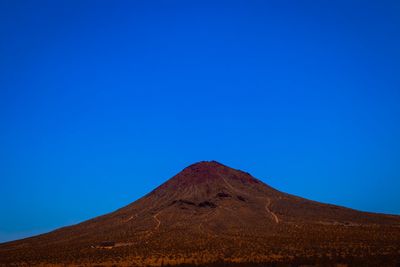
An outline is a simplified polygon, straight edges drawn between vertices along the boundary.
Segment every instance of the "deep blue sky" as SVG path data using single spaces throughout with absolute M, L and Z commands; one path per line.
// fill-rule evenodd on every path
M 400 1 L 394 1 L 147 1 L 2 1 L 0 8 L 0 242 L 46 231 L 112 211 L 137 199 L 191 163 L 202 160 L 214 160 L 246 171 L 280 190 L 312 199 L 369 211 L 400 214 Z

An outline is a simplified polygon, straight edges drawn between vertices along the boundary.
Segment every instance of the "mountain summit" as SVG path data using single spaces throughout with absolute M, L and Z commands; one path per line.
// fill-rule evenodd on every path
M 195 184 L 200 183 L 208 182 L 212 180 L 220 180 L 225 178 L 244 179 L 250 182 L 257 180 L 250 175 L 250 174 L 237 170 L 228 167 L 216 161 L 202 161 L 191 165 L 187 167 L 177 175 L 170 180 L 171 181 L 178 179 L 187 179 L 189 183 Z
M 185 264 L 219 265 L 224 264 L 252 266 L 258 264 L 320 264 L 324 266 L 335 263 L 390 265 L 400 262 L 400 216 L 362 212 L 342 207 L 316 202 L 281 192 L 269 186 L 245 172 L 228 167 L 215 161 L 203 161 L 189 166 L 142 198 L 116 211 L 73 226 L 65 227 L 49 233 L 0 245 L 0 265 L 54 265 L 73 264 L 110 266 L 114 264 L 118 266 L 153 266 Z

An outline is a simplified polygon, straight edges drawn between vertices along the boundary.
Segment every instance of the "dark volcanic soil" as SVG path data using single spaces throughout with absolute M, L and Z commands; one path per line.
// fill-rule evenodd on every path
M 229 264 L 233 266 L 297 266 L 303 264 L 323 266 L 335 266 L 339 264 L 356 266 L 400 266 L 400 216 L 368 213 L 337 206 L 319 203 L 277 191 L 246 173 L 213 161 L 196 163 L 188 167 L 144 197 L 112 213 L 42 235 L 17 241 L 0 244 L 0 265 L 8 266 L 12 264 L 29 266 L 42 264 L 55 265 L 143 266 L 154 265 L 201 264 L 205 266 Z

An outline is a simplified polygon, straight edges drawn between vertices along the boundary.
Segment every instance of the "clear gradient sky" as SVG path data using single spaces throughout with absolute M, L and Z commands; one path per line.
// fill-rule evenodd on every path
M 203 1 L 13 1 L 1 0 L 0 8 L 0 242 L 19 238 L 75 223 L 112 211 L 139 198 L 191 163 L 203 160 L 216 160 L 224 164 L 247 171 L 277 189 L 311 199 L 368 211 L 400 214 L 400 1 Z

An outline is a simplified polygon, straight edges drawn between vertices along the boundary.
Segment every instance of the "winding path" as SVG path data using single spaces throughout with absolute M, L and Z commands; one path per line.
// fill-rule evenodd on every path
M 274 219 L 275 223 L 279 223 L 280 221 L 278 217 L 275 213 L 270 210 L 271 200 L 269 197 L 268 200 L 265 206 L 265 210 L 270 214 L 271 214 L 272 218 Z M 222 178 L 225 183 L 226 183 L 229 188 L 236 192 L 241 192 L 235 188 L 223 177 Z
M 269 207 L 271 204 L 271 200 L 272 199 L 268 198 L 268 201 L 265 206 L 266 211 L 271 214 L 271 215 L 277 224 L 278 223 L 280 222 L 278 217 L 275 213 L 271 211 Z
M 159 211 L 159 212 L 154 215 L 153 214 L 153 218 L 157 223 L 157 224 L 155 228 L 152 230 L 154 231 L 158 230 L 161 224 L 161 222 L 157 217 L 160 213 L 162 211 Z
M 147 239 L 148 238 L 156 232 L 159 228 L 161 224 L 161 222 L 158 218 L 157 216 L 162 212 L 160 211 L 158 212 L 151 217 L 155 220 L 156 224 L 156 226 L 152 229 L 151 230 L 147 230 L 144 232 L 145 234 L 143 238 L 143 239 Z

